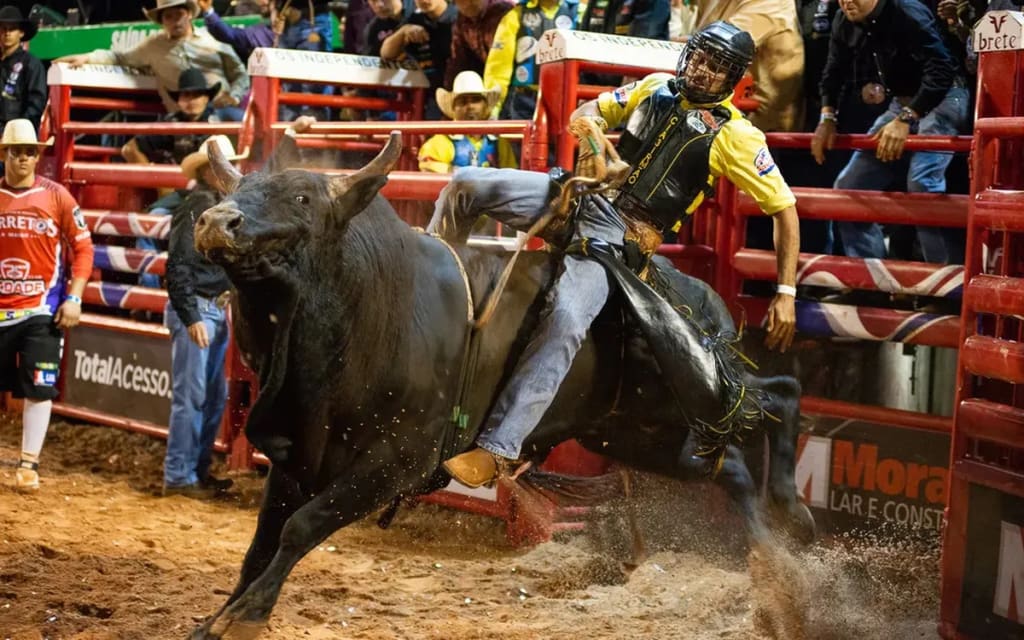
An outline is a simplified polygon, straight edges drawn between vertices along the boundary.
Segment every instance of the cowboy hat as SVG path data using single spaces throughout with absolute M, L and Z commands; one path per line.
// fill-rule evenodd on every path
M 35 36 L 38 30 L 38 26 L 34 23 L 24 18 L 20 10 L 16 7 L 8 5 L 0 8 L 0 24 L 19 24 L 18 28 L 23 31 L 22 41 L 29 41 Z
M 491 110 L 500 98 L 500 89 L 496 88 L 488 89 L 484 87 L 483 80 L 478 73 L 471 71 L 462 71 L 455 77 L 452 90 L 448 91 L 443 88 L 438 88 L 435 94 L 437 105 L 444 115 L 451 119 L 455 119 L 453 107 L 456 96 L 469 94 L 482 95 L 487 102 L 487 113 Z
M 191 91 L 205 93 L 211 100 L 220 92 L 221 84 L 219 81 L 209 86 L 205 77 L 201 70 L 192 66 L 182 71 L 179 76 L 177 89 L 166 91 L 173 101 L 177 101 L 179 96 L 182 92 Z
M 151 9 L 142 9 L 146 18 L 158 24 L 161 24 L 161 12 L 165 9 L 181 6 L 186 7 L 191 13 L 194 19 L 198 14 L 198 6 L 194 0 L 157 0 L 157 4 L 155 8 Z
M 0 138 L 0 150 L 5 149 L 10 146 L 28 146 L 47 147 L 52 145 L 54 141 L 53 137 L 44 142 L 39 142 L 32 122 L 27 119 L 14 119 L 7 122 Z
M 206 139 L 195 152 L 188 155 L 181 161 L 180 166 L 182 173 L 190 179 L 197 179 L 200 170 L 210 162 L 208 155 L 208 146 L 215 143 L 229 162 L 245 159 L 248 154 L 237 154 L 229 138 L 224 135 L 214 135 Z

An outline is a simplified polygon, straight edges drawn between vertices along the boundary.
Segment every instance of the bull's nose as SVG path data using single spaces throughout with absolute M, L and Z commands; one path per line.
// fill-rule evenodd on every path
M 236 206 L 227 206 L 223 203 L 206 210 L 195 223 L 194 232 L 196 250 L 203 252 L 218 248 L 227 248 L 233 246 L 238 232 L 244 222 L 244 215 Z
M 233 237 L 238 228 L 242 225 L 243 217 L 242 212 L 234 208 L 226 208 L 214 207 L 204 212 L 196 222 L 196 232 L 205 232 L 214 231 L 219 232 L 228 237 Z

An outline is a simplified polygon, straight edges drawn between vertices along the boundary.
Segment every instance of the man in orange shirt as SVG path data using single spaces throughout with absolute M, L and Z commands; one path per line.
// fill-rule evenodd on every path
M 5 163 L 3 179 L 0 183 L 0 391 L 12 391 L 15 397 L 24 398 L 22 452 L 16 475 L 17 487 L 36 490 L 39 486 L 38 466 L 39 456 L 48 427 L 53 400 L 56 396 L 64 330 L 78 324 L 81 311 L 81 297 L 93 266 L 93 249 L 91 237 L 77 203 L 64 187 L 34 173 L 42 150 L 53 142 L 38 143 L 33 124 L 27 119 L 14 119 L 7 123 L 0 138 L 0 149 Z M 70 265 L 71 284 L 66 288 L 66 265 Z

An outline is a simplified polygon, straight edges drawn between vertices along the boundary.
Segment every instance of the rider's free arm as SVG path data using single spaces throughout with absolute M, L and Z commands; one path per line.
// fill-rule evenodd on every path
M 763 212 L 773 216 L 779 286 L 788 288 L 795 286 L 797 262 L 799 254 L 799 227 L 794 196 L 782 176 L 767 147 L 764 134 L 742 117 L 728 121 L 714 140 L 709 158 L 711 174 L 716 177 L 724 176 L 757 202 Z M 790 346 L 795 332 L 795 298 L 791 292 L 780 291 L 773 299 L 768 311 L 766 346 L 784 351 Z

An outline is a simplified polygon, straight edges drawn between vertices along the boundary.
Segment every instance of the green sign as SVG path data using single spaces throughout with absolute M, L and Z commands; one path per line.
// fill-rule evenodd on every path
M 42 60 L 50 60 L 61 56 L 88 52 L 98 49 L 121 51 L 131 48 L 153 33 L 162 29 L 156 23 L 145 21 L 138 22 L 112 23 L 71 27 L 49 27 L 40 29 L 35 37 L 29 42 L 29 49 L 31 53 Z M 235 26 L 245 26 L 258 23 L 263 19 L 257 15 L 248 15 L 223 18 L 228 24 Z M 342 41 L 339 23 L 333 12 L 331 15 L 335 47 L 341 48 Z M 197 20 L 195 24 L 198 28 L 203 26 L 202 20 Z
M 35 37 L 29 42 L 29 49 L 32 54 L 43 60 L 50 60 L 61 56 L 88 52 L 98 49 L 106 49 L 121 51 L 131 48 L 153 33 L 162 28 L 154 22 L 139 22 L 111 23 L 70 27 L 49 27 L 40 29 Z M 242 26 L 259 23 L 262 18 L 257 15 L 224 18 L 226 22 L 235 26 Z M 197 20 L 196 26 L 203 27 L 202 20 Z

